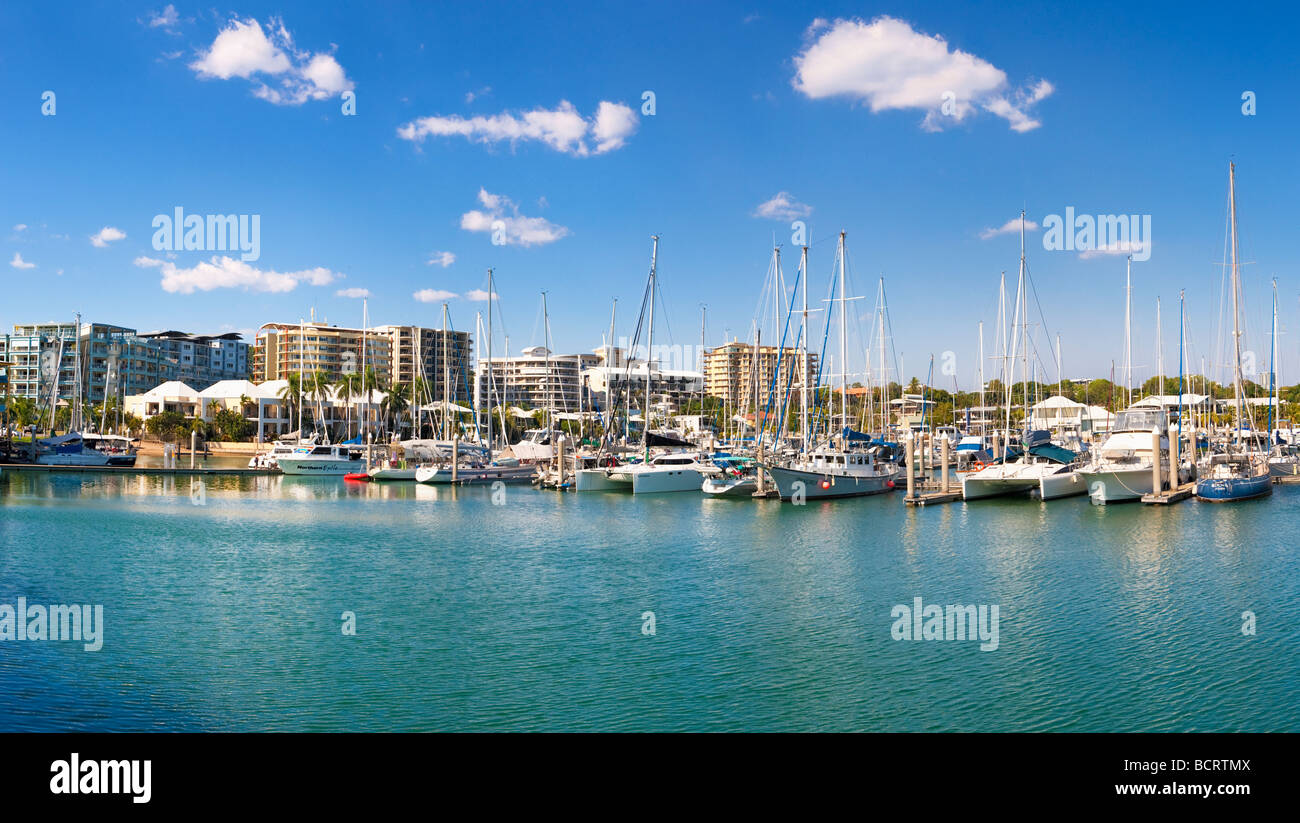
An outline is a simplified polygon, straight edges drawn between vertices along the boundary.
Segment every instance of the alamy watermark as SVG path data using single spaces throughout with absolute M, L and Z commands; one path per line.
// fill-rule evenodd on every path
M 18 596 L 16 606 L 6 603 L 0 604 L 0 641 L 42 641 L 46 640 L 82 642 L 85 651 L 96 652 L 103 647 L 103 606 L 99 604 L 94 605 L 28 604 L 25 596 Z
M 1043 249 L 1050 250 L 1080 251 L 1084 257 L 1108 254 L 1129 254 L 1136 261 L 1148 261 L 1151 253 L 1151 214 L 1076 215 L 1073 206 L 1066 208 L 1065 215 L 1049 214 L 1043 220 Z
M 999 645 L 999 605 L 924 605 L 920 596 L 914 598 L 912 606 L 901 604 L 892 607 L 891 616 L 896 619 L 891 628 L 891 636 L 896 640 L 980 640 L 980 651 L 995 651 Z
M 260 259 L 260 215 L 185 214 L 182 207 L 176 206 L 172 215 L 157 214 L 150 225 L 156 230 L 152 239 L 153 249 L 161 251 L 241 251 L 241 261 L 250 262 Z

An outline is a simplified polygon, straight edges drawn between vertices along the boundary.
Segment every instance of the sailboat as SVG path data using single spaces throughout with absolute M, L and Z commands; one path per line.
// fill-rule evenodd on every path
M 840 391 L 844 428 L 838 438 L 833 438 L 810 450 L 805 450 L 788 462 L 761 465 L 773 479 L 782 500 L 835 498 L 870 495 L 891 492 L 896 488 L 900 468 L 894 462 L 881 458 L 881 451 L 854 445 L 861 442 L 848 428 L 847 375 L 847 304 L 850 299 L 845 292 L 845 232 L 840 232 L 838 250 L 840 297 L 833 300 L 840 303 Z
M 966 501 L 1013 495 L 1037 495 L 1045 499 L 1081 494 L 1086 490 L 1073 474 L 1078 464 L 1078 453 L 1051 443 L 1051 432 L 1044 430 L 1022 432 L 1021 447 L 1018 451 L 1008 446 L 1001 459 L 962 478 L 962 497 Z M 1027 310 L 1027 266 L 1024 237 L 1024 214 L 1022 210 L 1020 270 L 1017 286 L 1016 314 L 1020 320 L 1020 332 L 1018 341 L 1013 327 L 1009 369 L 1004 370 L 1007 377 L 1007 434 L 1010 441 L 1011 380 L 1018 342 L 1022 359 L 1022 385 L 1024 389 L 1024 421 L 1027 428 L 1030 420 L 1029 373 L 1029 350 Z
M 1224 451 L 1210 454 L 1194 488 L 1198 500 L 1213 502 L 1234 502 L 1272 494 L 1272 480 L 1266 455 L 1253 450 L 1242 442 L 1243 412 L 1243 398 L 1240 319 L 1241 283 L 1239 268 L 1235 189 L 1235 164 L 1230 163 L 1230 186 L 1231 282 L 1233 306 L 1234 384 L 1234 410 L 1233 441 Z

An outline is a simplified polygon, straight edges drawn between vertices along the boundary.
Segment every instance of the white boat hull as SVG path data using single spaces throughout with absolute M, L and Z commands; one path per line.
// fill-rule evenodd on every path
M 56 466 L 79 466 L 90 467 L 107 466 L 109 462 L 109 455 L 91 450 L 86 450 L 80 453 L 55 453 L 40 455 L 35 459 L 38 464 Z
M 457 469 L 455 481 L 453 480 L 451 468 L 444 466 L 421 467 L 415 470 L 415 480 L 421 483 L 440 485 L 489 484 L 497 482 L 512 483 L 530 482 L 536 472 L 535 467 L 528 465 L 511 466 L 461 467 Z
M 577 470 L 575 477 L 575 490 L 579 492 L 592 492 L 625 491 L 629 483 L 615 480 L 610 477 L 609 470 L 600 468 Z
M 723 479 L 709 478 L 703 482 L 701 490 L 704 494 L 714 497 L 724 497 L 751 498 L 757 490 L 757 480 L 751 477 L 741 478 Z
M 1077 472 L 1072 471 L 1043 476 L 1040 480 L 1039 496 L 1043 500 L 1049 500 L 1084 494 L 1087 492 L 1087 486 Z
M 632 490 L 634 494 L 700 491 L 704 480 L 704 474 L 698 470 L 686 468 L 635 472 L 632 476 Z
M 416 477 L 417 467 L 407 467 L 403 468 L 383 466 L 372 469 L 369 473 L 371 479 L 377 481 L 415 481 Z
M 286 456 L 278 459 L 278 463 L 281 470 L 285 475 L 298 476 L 340 476 L 350 473 L 358 473 L 364 471 L 364 461 L 359 459 L 355 460 L 341 459 L 305 459 L 297 457 Z
M 1152 470 L 1150 466 L 1127 469 L 1117 469 L 1094 471 L 1082 470 L 1078 472 L 1085 489 L 1094 503 L 1102 504 L 1137 500 L 1153 491 Z M 1162 478 L 1168 471 L 1162 468 Z

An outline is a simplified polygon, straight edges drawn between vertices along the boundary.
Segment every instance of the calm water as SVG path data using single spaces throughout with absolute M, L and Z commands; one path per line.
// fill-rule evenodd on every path
M 204 506 L 193 505 L 185 478 L 0 473 L 0 602 L 103 603 L 106 641 L 96 654 L 69 642 L 0 642 L 0 730 L 1068 730 L 1300 730 L 1300 574 L 1295 525 L 1300 518 L 1300 487 L 1283 487 L 1269 500 L 1232 506 L 1093 507 L 1085 497 L 1053 502 L 988 502 L 906 510 L 898 496 L 808 504 L 713 500 L 696 495 L 567 495 L 511 487 L 497 506 L 490 490 L 351 484 L 320 478 L 209 478 Z M 999 649 L 981 653 L 976 642 L 894 641 L 890 611 L 920 596 L 926 603 L 999 604 Z M 1258 635 L 1243 637 L 1241 613 L 1256 612 Z M 343 611 L 356 613 L 357 636 L 341 633 Z M 642 635 L 644 611 L 654 611 L 657 635 Z

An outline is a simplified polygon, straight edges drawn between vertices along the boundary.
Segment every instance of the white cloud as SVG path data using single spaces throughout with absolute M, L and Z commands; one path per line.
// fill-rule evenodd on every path
M 162 274 L 161 286 L 165 292 L 190 294 L 196 291 L 209 291 L 221 288 L 240 288 L 253 291 L 281 293 L 293 291 L 300 282 L 318 286 L 328 284 L 342 276 L 322 267 L 286 273 L 258 269 L 240 260 L 223 256 L 199 263 L 191 268 L 179 268 L 172 262 L 141 256 L 133 261 L 137 267 L 158 268 Z
M 36 267 L 36 264 L 28 262 L 23 260 L 20 253 L 15 252 L 13 259 L 10 262 L 10 266 L 16 269 L 31 269 Z
M 418 144 L 430 136 L 440 137 L 457 136 L 485 144 L 508 141 L 512 144 L 529 140 L 539 141 L 558 151 L 580 157 L 604 153 L 622 147 L 639 126 L 638 116 L 631 108 L 621 103 L 601 101 L 593 118 L 584 118 L 569 101 L 563 101 L 554 109 L 538 108 L 517 114 L 509 112 L 494 115 L 465 118 L 457 115 L 419 118 L 398 128 L 398 137 Z M 595 140 L 594 152 L 588 145 L 588 138 Z
M 151 12 L 148 24 L 151 28 L 156 28 L 161 27 L 165 29 L 172 29 L 179 21 L 179 16 L 173 4 L 167 4 L 161 12 Z
M 19 232 L 25 231 L 28 227 L 28 224 L 18 223 L 13 228 L 14 231 Z
M 335 296 L 356 299 L 370 297 L 369 289 L 352 287 L 336 291 Z
M 925 112 L 922 127 L 933 131 L 963 120 L 980 108 L 1007 120 L 1013 130 L 1023 133 L 1042 125 L 1028 110 L 1055 90 L 1045 79 L 1010 93 L 1005 72 L 971 53 L 951 49 L 944 38 L 916 32 L 908 22 L 883 15 L 868 23 L 860 19 L 815 20 L 806 33 L 808 44 L 794 59 L 796 73 L 791 85 L 809 98 L 847 97 L 867 103 L 873 113 L 894 109 L 917 109 Z
M 413 298 L 421 303 L 438 302 L 457 298 L 457 294 L 449 291 L 433 289 L 423 289 L 413 293 Z
M 782 191 L 758 206 L 753 216 L 767 219 L 786 220 L 792 220 L 810 215 L 812 211 L 811 207 L 796 200 L 787 192 Z
M 437 265 L 446 268 L 453 264 L 456 259 L 455 254 L 448 251 L 436 251 L 431 253 L 430 258 L 426 261 L 426 265 Z
M 125 238 L 126 234 L 119 229 L 106 226 L 97 233 L 89 238 L 92 245 L 98 248 L 106 248 L 108 244 Z
M 636 130 L 639 124 L 638 116 L 631 108 L 625 105 L 603 101 L 599 104 L 592 130 L 592 136 L 597 141 L 595 153 L 599 154 L 621 148 Z
M 983 229 L 980 234 L 981 239 L 989 239 L 995 236 L 1006 234 L 1019 233 L 1021 226 L 1021 219 L 1017 217 L 1007 221 L 1001 226 L 996 228 L 990 227 Z M 1024 222 L 1024 227 L 1026 231 L 1035 231 L 1039 229 L 1039 224 L 1035 221 L 1026 218 Z
M 470 301 L 481 302 L 489 300 L 489 292 L 481 289 L 473 289 L 465 294 L 465 299 Z M 492 293 L 491 298 L 496 299 L 499 295 Z
M 472 210 L 462 215 L 460 226 L 463 230 L 474 232 L 489 232 L 494 234 L 493 241 L 498 242 L 495 232 L 501 230 L 500 243 L 504 245 L 516 245 L 527 247 L 552 243 L 568 235 L 569 229 L 540 217 L 529 217 L 521 215 L 516 204 L 505 196 L 492 194 L 481 188 L 477 198 L 486 210 Z
M 295 49 L 291 35 L 280 19 L 270 18 L 265 31 L 257 19 L 232 19 L 211 44 L 190 66 L 202 79 L 229 79 L 238 77 L 254 83 L 254 96 L 277 105 L 300 105 L 309 100 L 324 100 L 355 88 L 342 67 L 332 55 L 324 52 L 313 53 Z

